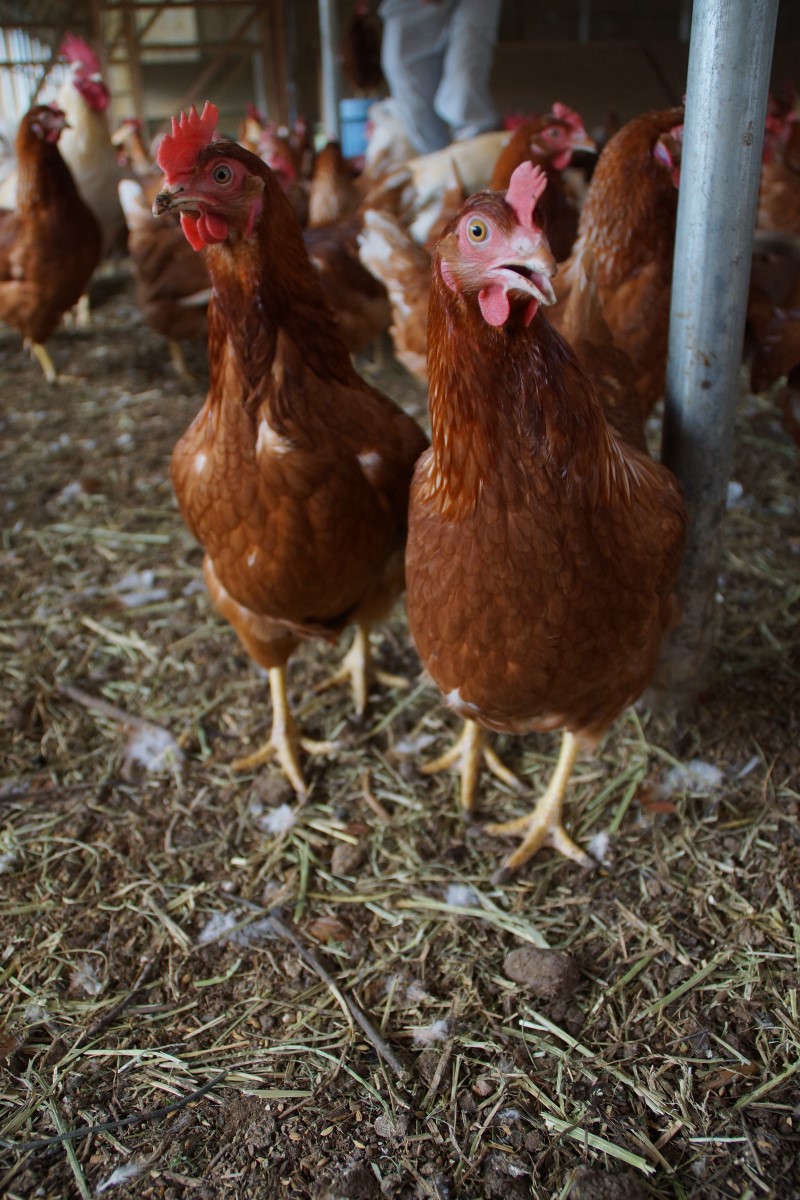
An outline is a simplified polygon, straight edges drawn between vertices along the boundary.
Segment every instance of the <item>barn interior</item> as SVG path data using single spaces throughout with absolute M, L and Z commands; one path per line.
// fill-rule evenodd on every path
M 475 813 L 461 811 L 458 775 L 423 770 L 452 743 L 461 725 L 420 663 L 401 600 L 373 633 L 373 656 L 384 678 L 370 683 L 366 713 L 356 718 L 348 688 L 327 688 L 348 642 L 305 641 L 288 667 L 288 698 L 306 733 L 333 749 L 302 761 L 309 793 L 300 797 L 275 762 L 238 772 L 234 760 L 261 743 L 274 713 L 267 679 L 211 604 L 203 580 L 203 551 L 181 517 L 169 470 L 173 448 L 201 410 L 211 382 L 205 337 L 183 340 L 180 361 L 142 315 L 132 251 L 123 241 L 92 275 L 89 322 L 70 312 L 47 343 L 59 378 L 51 384 L 14 326 L 0 322 L 0 634 L 5 676 L 0 696 L 0 1195 L 10 1197 L 299 1197 L 317 1200 L 524 1200 L 794 1200 L 799 1195 L 798 1136 L 800 877 L 800 399 L 794 411 L 788 373 L 755 387 L 753 329 L 733 331 L 719 357 L 729 394 L 701 454 L 723 492 L 691 492 L 711 540 L 691 547 L 713 610 L 697 655 L 703 671 L 677 708 L 656 688 L 618 717 L 595 751 L 579 757 L 563 816 L 571 835 L 594 859 L 587 869 L 545 847 L 509 880 L 496 877 L 511 841 L 486 831 L 488 821 L 520 816 L 547 784 L 559 759 L 556 733 L 494 734 L 491 742 L 523 787 L 482 770 Z M 147 147 L 183 107 L 212 99 L 225 132 L 237 137 L 249 105 L 277 128 L 307 120 L 317 149 L 346 127 L 340 101 L 386 97 L 385 84 L 363 93 L 346 76 L 342 48 L 355 0 L 0 0 L 0 187 L 20 120 L 33 102 L 53 100 L 69 72 L 58 51 L 69 32 L 93 46 L 109 89 L 108 128 L 136 117 Z M 504 0 L 490 86 L 500 113 L 513 118 L 567 103 L 598 139 L 650 110 L 677 106 L 686 92 L 693 17 L 692 0 Z M 404 365 L 387 330 L 352 356 L 357 372 L 429 431 L 428 387 Z M 754 0 L 752 12 L 774 10 L 767 87 L 800 86 L 800 5 Z M 651 457 L 661 457 L 666 403 L 658 401 L 645 427 Z M 735 0 L 694 2 L 721 15 L 720 45 L 741 9 Z M 796 263 L 799 232 L 779 234 L 780 252 Z M 720 311 L 730 287 L 713 275 Z M 676 440 L 693 441 L 673 414 Z M 680 603 L 692 610 L 691 577 Z

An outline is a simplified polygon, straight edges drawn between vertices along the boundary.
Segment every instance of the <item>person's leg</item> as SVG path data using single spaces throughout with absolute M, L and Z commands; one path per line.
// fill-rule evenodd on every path
M 385 0 L 379 11 L 384 23 L 382 47 L 382 68 L 393 98 L 408 129 L 412 142 L 419 153 L 427 153 L 441 148 L 450 142 L 449 128 L 434 110 L 434 101 L 442 74 L 449 3 L 424 4 L 419 0 Z
M 435 111 L 449 124 L 454 138 L 462 140 L 499 127 L 499 118 L 490 93 L 489 85 L 501 8 L 501 0 L 459 0 L 453 8 L 442 77 L 435 99 Z

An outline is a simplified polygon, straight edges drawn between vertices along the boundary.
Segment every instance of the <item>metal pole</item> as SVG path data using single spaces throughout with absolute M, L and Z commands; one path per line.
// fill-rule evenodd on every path
M 712 642 L 723 522 L 732 460 L 734 413 L 739 390 L 741 356 L 768 90 L 779 0 L 695 0 L 691 34 L 670 324 L 663 457 L 683 485 L 690 521 L 687 546 L 680 582 L 681 624 L 668 641 L 656 686 L 667 693 L 667 706 L 677 713 L 684 712 L 702 687 Z
M 578 40 L 579 44 L 588 44 L 590 40 L 591 8 L 591 0 L 579 0 L 578 9 Z
M 341 89 L 339 79 L 338 48 L 339 42 L 336 6 L 334 0 L 319 0 L 319 16 L 321 48 L 322 94 L 322 117 L 326 138 L 339 140 L 340 135 L 339 112 L 339 100 Z

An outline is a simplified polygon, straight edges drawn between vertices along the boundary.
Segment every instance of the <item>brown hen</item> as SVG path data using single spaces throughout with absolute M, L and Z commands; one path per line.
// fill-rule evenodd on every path
M 596 150 L 595 143 L 589 138 L 579 114 L 556 101 L 551 112 L 525 120 L 513 133 L 510 140 L 500 153 L 488 186 L 490 191 L 506 190 L 513 172 L 520 163 L 528 161 L 540 166 L 548 177 L 548 186 L 541 199 L 539 217 L 556 260 L 560 262 L 568 258 L 577 234 L 579 211 L 563 182 L 562 173 L 569 165 L 575 152 L 592 152 Z
M 44 344 L 60 323 L 63 315 L 77 303 L 87 286 L 101 255 L 102 235 L 98 221 L 82 197 L 56 143 L 66 123 L 65 114 L 55 106 L 36 105 L 22 118 L 17 137 L 17 208 L 13 211 L 0 210 L 0 319 L 19 331 L 40 363 L 49 382 L 56 382 L 57 373 Z
M 128 226 L 128 250 L 135 282 L 135 296 L 144 321 L 154 332 L 167 339 L 172 362 L 179 375 L 190 378 L 181 344 L 185 340 L 205 339 L 207 335 L 207 313 L 211 284 L 204 258 L 192 250 L 177 223 L 159 220 L 152 215 L 151 204 L 141 186 L 133 180 L 124 180 L 119 184 L 120 198 Z
M 641 694 L 654 672 L 661 636 L 677 616 L 673 593 L 683 546 L 685 514 L 677 482 L 665 468 L 614 432 L 591 381 L 568 345 L 544 318 L 538 306 L 553 301 L 554 260 L 533 212 L 546 181 L 538 169 L 525 163 L 515 171 L 506 196 L 487 192 L 472 198 L 439 242 L 433 269 L 428 353 L 432 447 L 419 459 L 412 486 L 406 563 L 409 625 L 421 658 L 449 705 L 467 721 L 465 738 L 434 767 L 462 762 L 462 803 L 471 808 L 483 741 L 480 727 L 511 732 L 564 729 L 561 757 L 550 787 L 529 816 L 489 830 L 522 837 L 522 846 L 506 860 L 501 875 L 514 871 L 545 843 L 585 865 L 592 861 L 566 834 L 561 819 L 563 796 L 580 747 L 594 746 L 620 712 Z
M 204 573 L 214 605 L 231 623 L 251 657 L 269 671 L 273 705 L 273 734 L 263 750 L 238 764 L 247 768 L 276 755 L 299 794 L 306 790 L 297 755 L 299 739 L 286 700 L 284 665 L 301 640 L 317 637 L 335 641 L 346 625 L 357 625 L 356 652 L 347 659 L 359 710 L 365 705 L 369 625 L 386 615 L 402 589 L 408 494 L 413 464 L 427 442 L 416 423 L 354 371 L 304 247 L 301 229 L 274 174 L 260 159 L 234 143 L 215 139 L 217 109 L 207 103 L 201 118 L 193 108 L 161 145 L 158 162 L 166 174 L 165 189 L 154 204 L 157 212 L 178 211 L 187 240 L 197 249 L 205 246 L 214 292 L 209 309 L 210 390 L 201 411 L 173 453 L 173 482 L 184 520 L 205 549 Z
M 645 416 L 663 393 L 666 366 L 668 327 L 677 205 L 677 173 L 668 138 L 683 122 L 683 109 L 678 107 L 647 113 L 629 122 L 605 145 L 595 169 L 581 214 L 576 244 L 556 283 L 559 304 L 549 319 L 560 330 L 564 301 L 570 290 L 583 284 L 581 257 L 587 247 L 595 263 L 594 280 L 600 307 L 613 341 L 633 362 L 636 374 L 636 388 Z

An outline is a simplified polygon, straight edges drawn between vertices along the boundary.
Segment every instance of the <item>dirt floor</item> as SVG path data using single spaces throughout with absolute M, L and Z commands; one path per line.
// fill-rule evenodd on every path
M 0 1193 L 10 1199 L 113 1195 L 121 1197 L 524 1198 L 588 1200 L 800 1196 L 799 841 L 800 535 L 797 456 L 769 399 L 744 396 L 739 410 L 735 474 L 719 588 L 720 628 L 711 677 L 690 729 L 672 733 L 633 711 L 620 720 L 595 758 L 581 762 L 566 816 L 570 829 L 604 864 L 589 873 L 544 851 L 508 886 L 489 882 L 508 846 L 481 831 L 484 817 L 522 813 L 530 801 L 483 777 L 477 821 L 464 824 L 451 776 L 424 777 L 418 768 L 447 746 L 458 724 L 420 673 L 401 612 L 376 638 L 376 659 L 409 686 L 374 685 L 365 721 L 356 723 L 345 690 L 314 691 L 337 663 L 341 649 L 308 645 L 290 664 L 290 692 L 310 736 L 338 741 L 337 753 L 305 761 L 312 794 L 302 806 L 273 766 L 239 777 L 229 763 L 264 739 L 270 718 L 266 684 L 209 606 L 200 577 L 201 554 L 179 518 L 167 474 L 171 448 L 202 402 L 203 349 L 190 351 L 197 384 L 176 382 L 163 343 L 139 322 L 124 269 L 102 280 L 91 331 L 64 330 L 49 346 L 59 369 L 78 378 L 51 389 L 8 330 L 0 331 L 2 520 L 0 630 L 4 670 L 0 735 L 5 769 L 0 801 Z M 555 737 L 497 738 L 503 759 L 538 790 L 554 765 Z M 425 393 L 392 361 L 377 376 L 386 390 L 422 417 Z

